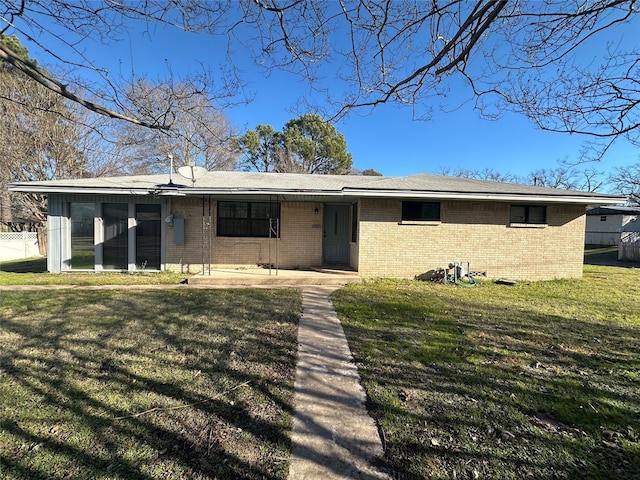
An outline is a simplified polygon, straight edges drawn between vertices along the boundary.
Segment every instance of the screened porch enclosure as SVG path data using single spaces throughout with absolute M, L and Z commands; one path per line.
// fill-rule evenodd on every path
M 162 205 L 118 202 L 72 202 L 68 203 L 68 217 L 70 229 L 67 266 L 69 270 L 110 270 L 121 271 L 160 270 L 162 266 Z

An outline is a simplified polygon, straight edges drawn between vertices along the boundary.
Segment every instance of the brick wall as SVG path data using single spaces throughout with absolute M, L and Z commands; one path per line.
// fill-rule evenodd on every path
M 205 202 L 204 230 L 203 226 L 203 208 L 201 199 L 182 199 L 173 201 L 172 210 L 174 217 L 185 218 L 185 245 L 175 245 L 173 241 L 173 226 L 167 228 L 167 269 L 187 273 L 201 273 L 203 262 L 206 268 L 241 267 L 247 268 L 271 264 L 280 268 L 305 268 L 320 265 L 322 257 L 322 205 L 317 203 L 285 202 L 281 203 L 281 239 L 230 237 L 216 237 L 216 201 L 212 199 L 209 217 L 209 204 Z
M 471 270 L 486 271 L 490 278 L 529 279 L 580 278 L 582 274 L 585 215 L 585 207 L 552 205 L 547 207 L 547 226 L 509 226 L 509 204 L 482 202 L 441 202 L 441 222 L 417 224 L 401 224 L 401 201 L 365 199 L 360 201 L 360 219 L 358 269 L 363 277 L 401 277 L 410 278 L 456 261 L 471 262 Z
M 455 261 L 470 262 L 472 270 L 485 271 L 490 278 L 528 279 L 580 278 L 582 273 L 585 221 L 584 206 L 550 205 L 547 209 L 547 226 L 509 226 L 509 204 L 482 202 L 441 202 L 441 222 L 417 224 L 401 224 L 401 200 L 362 199 L 359 203 L 359 227 L 357 243 L 350 243 L 350 263 L 364 277 L 388 277 L 411 278 Z M 216 201 L 211 202 L 211 217 L 206 203 L 203 233 L 202 199 L 175 199 L 171 209 L 174 216 L 185 218 L 185 245 L 173 244 L 173 226 L 167 228 L 167 268 L 185 273 L 197 273 L 202 271 L 204 242 L 204 268 L 239 267 L 253 267 L 271 262 L 275 267 L 277 246 L 277 263 L 280 268 L 306 268 L 322 264 L 322 205 L 318 203 L 286 202 L 281 204 L 281 239 L 216 237 Z

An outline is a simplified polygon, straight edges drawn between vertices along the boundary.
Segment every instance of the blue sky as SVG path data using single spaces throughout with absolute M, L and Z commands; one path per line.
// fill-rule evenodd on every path
M 440 112 L 436 104 L 430 121 L 414 121 L 411 108 L 384 105 L 372 111 L 355 111 L 335 126 L 344 135 L 356 169 L 373 168 L 386 175 L 407 175 L 423 172 L 439 173 L 443 168 L 481 170 L 487 168 L 516 175 L 524 175 L 539 168 L 555 168 L 559 159 L 576 160 L 585 137 L 540 131 L 526 118 L 510 113 L 495 121 L 483 120 L 468 104 L 450 113 Z M 135 70 L 137 75 L 155 78 L 166 75 L 169 67 L 174 74 L 198 71 L 200 63 L 215 69 L 224 58 L 217 43 L 207 36 L 187 34 L 174 29 L 165 28 L 153 32 L 153 36 L 143 35 L 131 29 L 129 39 L 107 45 L 95 43 L 85 45 L 87 55 L 99 65 L 105 65 L 114 73 Z M 240 51 L 236 58 L 250 79 L 249 89 L 255 97 L 251 103 L 226 108 L 227 115 L 234 124 L 243 130 L 255 128 L 259 124 L 271 124 L 279 131 L 288 120 L 297 116 L 291 109 L 296 100 L 306 95 L 309 101 L 323 101 L 298 79 L 279 71 L 265 78 Z M 637 163 L 640 151 L 621 138 L 595 168 L 608 172 L 619 166 Z M 454 106 L 468 98 L 468 92 L 461 92 L 460 96 L 452 95 L 451 101 Z M 26 43 L 32 55 L 41 60 L 33 46 Z

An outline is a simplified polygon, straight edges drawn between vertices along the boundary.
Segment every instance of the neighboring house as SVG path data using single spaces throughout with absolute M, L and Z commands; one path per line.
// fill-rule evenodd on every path
M 188 273 L 207 273 L 211 268 L 273 265 L 283 269 L 308 268 L 323 265 L 346 265 L 365 277 L 398 277 L 411 278 L 457 261 L 470 262 L 472 270 L 485 272 L 489 278 L 531 279 L 580 278 L 582 273 L 586 205 L 620 203 L 623 199 L 616 196 L 425 174 L 402 177 L 341 176 L 211 171 L 194 182 L 187 180 L 175 185 L 167 175 L 139 176 L 16 183 L 9 186 L 12 191 L 47 194 L 48 198 L 48 267 L 51 272 L 78 270 L 172 270 Z
M 621 241 L 621 236 L 626 232 L 640 232 L 640 207 L 613 206 L 599 206 L 586 209 L 586 228 L 585 245 L 615 246 L 619 246 Z

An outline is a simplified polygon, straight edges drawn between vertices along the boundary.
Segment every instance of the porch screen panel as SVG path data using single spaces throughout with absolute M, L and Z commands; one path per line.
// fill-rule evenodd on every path
M 127 270 L 128 266 L 128 204 L 124 203 L 103 203 L 103 210 L 104 237 L 103 252 L 103 269 Z
M 95 269 L 95 263 L 94 227 L 95 207 L 95 203 L 73 202 L 70 205 L 71 237 L 71 261 L 70 268 L 76 270 Z
M 136 268 L 139 270 L 149 269 L 156 270 L 160 270 L 161 234 L 161 205 L 157 204 L 136 204 Z

